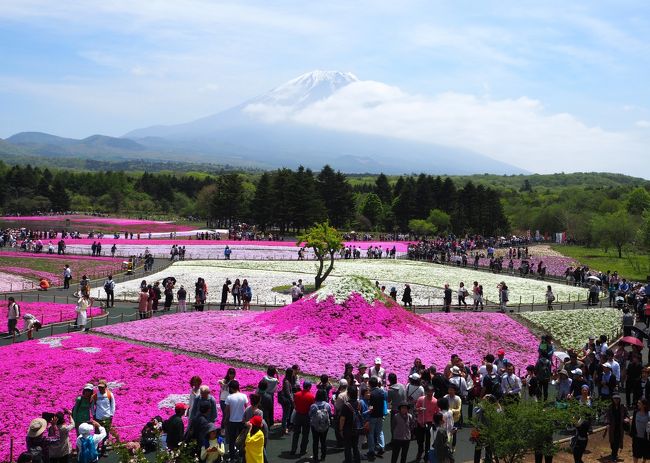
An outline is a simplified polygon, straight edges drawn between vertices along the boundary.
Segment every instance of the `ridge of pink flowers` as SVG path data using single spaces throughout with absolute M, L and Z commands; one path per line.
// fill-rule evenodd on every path
M 413 329 L 419 329 L 433 336 L 440 335 L 439 331 L 416 315 L 393 303 L 376 300 L 372 305 L 357 293 L 352 293 L 348 299 L 341 304 L 337 304 L 333 296 L 329 296 L 323 301 L 319 301 L 315 298 L 303 298 L 283 309 L 262 313 L 255 317 L 251 322 L 268 326 L 270 334 L 294 333 L 298 336 L 317 336 L 322 343 L 328 345 L 336 341 L 340 336 L 345 335 L 358 342 L 379 337 L 386 338 L 411 334 Z
M 334 377 L 341 376 L 345 362 L 370 363 L 378 356 L 383 359 L 385 368 L 396 373 L 401 380 L 405 379 L 415 357 L 420 357 L 425 363 L 443 367 L 454 353 L 460 355 L 466 362 L 479 363 L 485 355 L 503 347 L 509 349 L 509 359 L 516 365 L 524 367 L 535 360 L 538 341 L 528 329 L 505 315 L 493 313 L 477 313 L 431 314 L 424 317 L 417 316 L 398 306 L 393 307 L 359 302 L 353 294 L 346 306 L 333 304 L 330 299 L 318 304 L 303 300 L 266 314 L 250 312 L 211 312 L 178 314 L 152 319 L 102 327 L 98 331 L 127 338 L 213 355 L 219 358 L 240 361 L 261 366 L 276 365 L 283 368 L 297 363 L 303 371 L 315 375 L 326 373 Z M 323 315 L 319 316 L 319 309 L 323 309 Z
M 59 337 L 45 338 L 53 347 L 39 340 L 0 347 L 0 355 L 11 360 L 0 364 L 0 383 L 3 391 L 12 391 L 0 395 L 0 461 L 8 461 L 11 436 L 15 441 L 15 453 L 20 454 L 24 449 L 25 437 L 30 421 L 45 412 L 56 412 L 66 408 L 72 408 L 85 383 L 96 384 L 101 378 L 120 386 L 111 388 L 117 404 L 113 425 L 123 440 L 138 440 L 144 424 L 157 414 L 166 419 L 174 410 L 170 408 L 159 409 L 159 403 L 173 395 L 189 396 L 189 378 L 198 374 L 218 399 L 218 381 L 224 378 L 229 365 L 95 336 L 77 333 Z M 265 372 L 241 368 L 237 368 L 237 378 L 246 394 L 252 393 Z M 70 439 L 74 446 L 76 437 L 73 430 Z M 281 414 L 276 402 L 276 418 Z M 222 419 L 218 410 L 218 423 Z

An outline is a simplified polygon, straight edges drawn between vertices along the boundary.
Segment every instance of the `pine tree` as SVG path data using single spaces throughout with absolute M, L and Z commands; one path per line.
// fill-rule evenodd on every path
M 388 179 L 382 172 L 381 172 L 375 181 L 374 191 L 379 198 L 382 203 L 389 205 L 392 203 L 393 195 Z
M 264 172 L 257 183 L 254 197 L 252 201 L 251 210 L 251 214 L 254 222 L 264 231 L 273 223 L 273 207 L 274 201 L 271 189 L 271 177 L 269 173 Z

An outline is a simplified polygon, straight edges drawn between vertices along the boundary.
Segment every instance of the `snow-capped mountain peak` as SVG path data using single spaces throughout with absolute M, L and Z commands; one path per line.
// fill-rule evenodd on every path
M 314 70 L 291 80 L 273 89 L 269 92 L 256 98 L 248 103 L 257 104 L 288 106 L 299 108 L 307 106 L 317 101 L 327 98 L 338 90 L 350 84 L 359 80 L 354 74 L 347 72 Z

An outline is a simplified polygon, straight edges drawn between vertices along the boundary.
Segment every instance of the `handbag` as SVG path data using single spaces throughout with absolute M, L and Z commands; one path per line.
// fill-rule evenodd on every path
M 244 451 L 247 435 L 248 437 L 249 430 L 248 428 L 244 428 L 239 434 L 236 439 L 235 444 L 235 445 L 240 451 Z

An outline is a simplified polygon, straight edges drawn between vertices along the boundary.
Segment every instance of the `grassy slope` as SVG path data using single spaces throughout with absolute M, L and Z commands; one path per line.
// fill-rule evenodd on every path
M 564 255 L 574 258 L 582 264 L 594 269 L 605 272 L 609 270 L 612 272 L 616 271 L 624 277 L 636 281 L 646 281 L 648 275 L 650 275 L 650 261 L 648 256 L 634 256 L 624 253 L 623 257 L 619 259 L 615 249 L 609 249 L 607 253 L 601 248 L 590 248 L 579 246 L 556 245 L 552 248 Z

